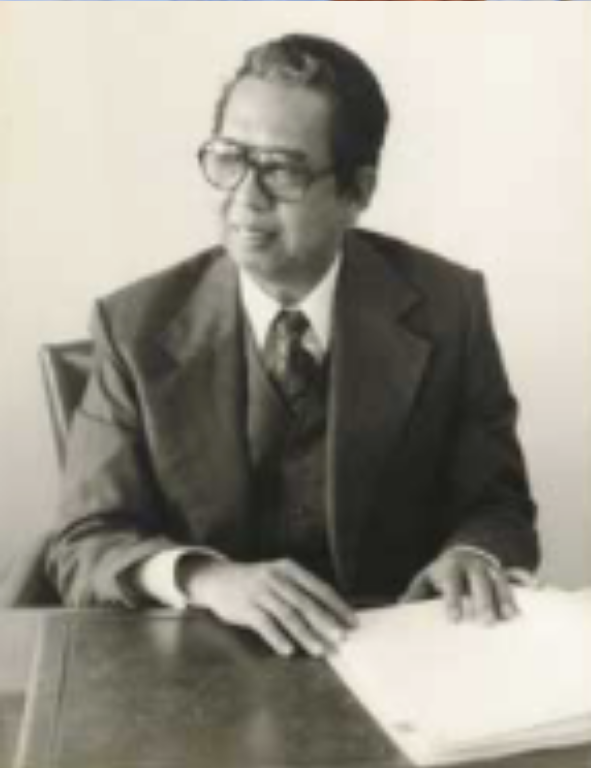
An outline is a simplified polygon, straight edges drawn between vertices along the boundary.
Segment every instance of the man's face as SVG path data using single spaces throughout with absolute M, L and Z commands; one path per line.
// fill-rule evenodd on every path
M 283 301 L 296 300 L 306 294 L 322 276 L 330 264 L 340 244 L 344 230 L 354 221 L 359 208 L 356 202 L 339 195 L 334 175 L 329 173 L 315 179 L 298 202 L 285 202 L 273 198 L 260 182 L 251 168 L 234 191 L 220 193 L 219 208 L 223 242 L 235 263 L 247 271 L 263 288 Z M 330 108 L 328 100 L 318 92 L 299 86 L 292 87 L 248 77 L 239 82 L 230 97 L 223 119 L 219 137 L 256 150 L 258 159 L 263 163 L 271 159 L 300 157 L 312 172 L 324 171 L 333 165 L 329 136 Z

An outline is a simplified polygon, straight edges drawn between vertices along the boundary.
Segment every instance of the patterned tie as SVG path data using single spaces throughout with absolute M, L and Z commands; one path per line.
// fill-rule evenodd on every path
M 318 365 L 313 355 L 304 345 L 303 340 L 310 327 L 309 321 L 302 312 L 283 309 L 276 317 L 269 331 L 264 356 L 268 372 L 289 405 L 297 407 L 315 385 L 319 371 Z

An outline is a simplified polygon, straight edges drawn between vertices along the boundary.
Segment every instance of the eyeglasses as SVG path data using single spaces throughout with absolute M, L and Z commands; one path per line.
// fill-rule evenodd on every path
M 315 171 L 309 168 L 305 160 L 296 153 L 292 154 L 283 150 L 262 149 L 217 137 L 206 142 L 198 152 L 197 156 L 205 178 L 212 186 L 225 191 L 233 191 L 237 189 L 251 170 L 255 173 L 258 185 L 269 198 L 282 202 L 293 203 L 300 201 L 305 195 L 309 187 L 320 179 L 333 174 L 334 169 L 330 167 Z

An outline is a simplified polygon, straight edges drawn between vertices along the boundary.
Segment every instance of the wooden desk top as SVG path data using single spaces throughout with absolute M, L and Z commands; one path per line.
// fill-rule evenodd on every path
M 300 658 L 285 660 L 272 655 L 253 636 L 221 626 L 206 615 L 196 613 L 178 617 L 166 611 L 140 614 L 99 611 L 83 612 L 51 612 L 17 611 L 0 613 L 0 768 L 11 766 L 20 732 L 18 768 L 263 768 L 398 768 L 409 765 L 323 661 Z M 495 763 L 495 768 L 591 768 L 591 751 L 587 748 L 525 755 Z

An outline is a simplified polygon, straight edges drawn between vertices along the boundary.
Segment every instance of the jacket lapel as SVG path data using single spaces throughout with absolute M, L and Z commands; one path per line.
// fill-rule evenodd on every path
M 160 432 L 171 438 L 163 450 L 168 468 L 174 475 L 175 500 L 189 515 L 192 539 L 207 544 L 209 537 L 231 555 L 245 555 L 250 549 L 250 528 L 248 513 L 250 488 L 246 446 L 245 367 L 243 344 L 243 321 L 239 305 L 238 282 L 234 266 L 229 259 L 217 256 L 204 270 L 187 302 L 157 341 L 173 364 L 161 382 L 158 395 L 160 417 L 166 420 L 166 428 Z
M 328 439 L 328 515 L 333 555 L 341 588 L 348 592 L 355 580 L 356 555 L 362 527 L 372 504 L 372 494 L 386 458 L 397 450 L 428 360 L 430 343 L 405 326 L 405 315 L 421 299 L 415 289 L 367 243 L 351 235 L 346 251 L 336 299 L 331 404 Z

